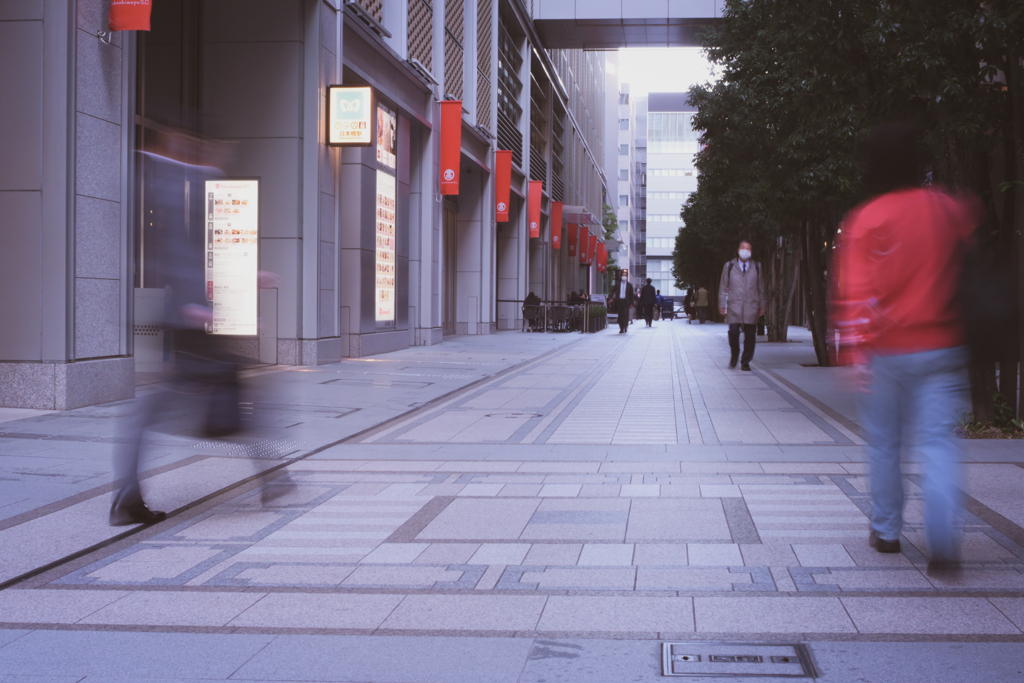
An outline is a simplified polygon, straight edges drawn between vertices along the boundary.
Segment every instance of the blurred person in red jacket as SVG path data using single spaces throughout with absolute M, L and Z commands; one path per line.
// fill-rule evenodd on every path
M 883 554 L 900 552 L 904 496 L 899 454 L 906 438 L 911 438 L 924 468 L 925 528 L 931 573 L 954 570 L 959 557 L 959 540 L 954 528 L 960 453 L 953 431 L 958 411 L 963 409 L 966 393 L 968 356 L 957 298 L 964 246 L 976 227 L 978 213 L 975 203 L 922 185 L 923 169 L 921 142 L 917 131 L 907 124 L 885 124 L 875 129 L 866 140 L 864 159 L 866 178 L 876 196 L 851 211 L 841 227 L 835 261 L 833 316 L 839 364 L 851 364 L 860 389 L 858 411 L 869 442 L 871 491 L 873 508 L 869 544 Z

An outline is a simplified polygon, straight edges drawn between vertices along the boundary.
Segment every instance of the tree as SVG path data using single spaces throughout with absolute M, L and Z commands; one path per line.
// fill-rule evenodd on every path
M 602 222 L 605 242 L 615 239 L 615 235 L 619 227 L 618 220 L 611 206 L 604 204 L 603 209 Z M 609 254 L 606 272 L 606 282 L 616 282 L 619 278 L 619 269 L 616 259 Z
M 741 236 L 749 236 L 770 268 L 771 321 L 783 337 L 791 293 L 798 278 L 802 284 L 819 364 L 828 364 L 827 284 L 832 248 L 843 214 L 868 197 L 855 162 L 857 140 L 881 121 L 898 118 L 917 122 L 926 133 L 933 181 L 980 195 L 991 211 L 987 229 L 994 247 L 1024 270 L 1020 245 L 1024 199 L 1022 64 L 1024 33 L 1024 1 L 912 0 L 866 3 L 855 0 L 727 0 L 722 23 L 704 33 L 705 52 L 721 73 L 720 81 L 690 90 L 704 149 L 698 156 L 699 187 L 680 212 L 687 226 L 677 239 L 674 274 L 679 282 L 693 277 L 704 258 L 720 264 Z M 1024 323 L 1017 323 L 1000 358 L 999 390 L 1006 396 L 1017 394 L 1017 365 L 1024 336 Z M 975 410 L 985 410 L 987 388 L 995 387 L 995 365 L 976 369 Z M 1024 283 L 1017 277 L 1018 305 L 1024 304 Z

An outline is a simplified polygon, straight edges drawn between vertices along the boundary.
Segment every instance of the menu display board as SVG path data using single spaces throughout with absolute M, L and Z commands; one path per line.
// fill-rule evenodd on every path
M 372 89 L 367 87 L 328 86 L 328 145 L 370 145 L 373 141 L 373 126 Z
M 394 111 L 379 103 L 377 107 L 377 127 L 376 156 L 378 164 L 377 177 L 376 228 L 375 321 L 387 324 L 395 322 L 396 286 L 396 169 L 397 117 Z
M 206 295 L 212 307 L 213 319 L 207 328 L 207 333 L 225 335 L 247 335 L 254 336 L 258 334 L 258 249 L 259 231 L 258 218 L 259 180 L 218 179 L 205 182 L 207 239 L 206 258 Z

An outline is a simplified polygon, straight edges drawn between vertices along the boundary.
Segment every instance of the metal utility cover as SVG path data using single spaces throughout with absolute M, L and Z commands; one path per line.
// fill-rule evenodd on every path
M 662 644 L 662 676 L 701 677 L 761 677 L 816 678 L 815 672 L 806 646 L 799 644 L 715 642 L 668 642 Z

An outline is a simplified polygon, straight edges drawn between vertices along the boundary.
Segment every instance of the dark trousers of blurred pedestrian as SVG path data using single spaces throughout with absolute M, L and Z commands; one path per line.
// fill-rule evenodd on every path
M 631 307 L 624 305 L 622 305 L 618 314 L 618 324 L 620 329 L 620 333 L 626 333 L 630 322 L 630 315 Z
M 923 465 L 924 523 L 926 540 L 931 560 L 952 561 L 958 559 L 959 549 L 954 524 L 959 503 L 958 476 L 961 453 L 953 432 L 958 412 L 965 407 L 967 380 L 966 369 L 968 353 L 964 346 L 915 353 L 874 357 L 871 362 L 871 379 L 866 391 L 859 395 L 859 410 L 869 441 L 870 477 L 873 510 L 871 524 L 876 537 L 888 541 L 898 541 L 903 525 L 904 488 L 900 462 L 904 435 L 910 435 Z
M 747 365 L 751 362 L 754 355 L 756 340 L 756 326 L 752 324 L 730 323 L 729 327 L 728 336 L 731 353 L 731 363 L 735 364 L 738 358 L 742 365 Z M 740 358 L 740 345 L 739 341 L 741 328 L 744 336 L 742 356 Z
M 704 324 L 707 319 L 708 310 L 708 306 L 697 306 L 697 316 L 700 324 Z
M 654 313 L 654 304 L 644 304 L 644 318 L 646 323 L 649 328 L 652 324 Z

